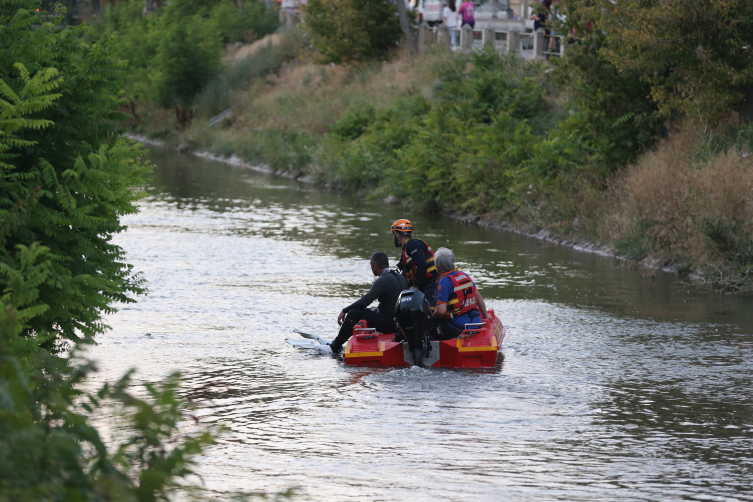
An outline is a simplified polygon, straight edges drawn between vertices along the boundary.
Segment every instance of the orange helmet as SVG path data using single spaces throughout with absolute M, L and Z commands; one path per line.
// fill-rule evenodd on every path
M 398 219 L 393 223 L 391 227 L 391 231 L 406 232 L 412 232 L 413 228 L 411 222 L 406 219 Z

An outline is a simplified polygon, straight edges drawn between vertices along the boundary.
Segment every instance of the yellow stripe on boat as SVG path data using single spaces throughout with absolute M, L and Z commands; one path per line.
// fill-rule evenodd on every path
M 364 352 L 350 353 L 350 343 L 344 352 L 343 356 L 347 358 L 360 357 L 382 357 L 385 349 L 385 342 L 379 342 L 379 352 Z
M 496 340 L 494 341 L 492 346 L 472 346 L 466 347 L 462 346 L 463 338 L 457 338 L 457 347 L 459 352 L 467 352 L 490 351 L 496 351 L 497 349 L 496 344 Z
M 348 353 L 344 354 L 344 357 L 348 358 L 361 357 L 379 357 L 383 356 L 383 352 L 381 351 L 379 352 L 366 352 Z

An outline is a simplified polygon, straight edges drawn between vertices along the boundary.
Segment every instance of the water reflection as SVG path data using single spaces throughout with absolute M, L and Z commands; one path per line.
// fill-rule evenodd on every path
M 665 273 L 648 280 L 616 261 L 496 231 L 466 226 L 268 176 L 158 150 L 152 154 L 157 167 L 140 214 L 128 218 L 129 230 L 117 239 L 149 281 L 150 295 L 109 318 L 113 329 L 91 353 L 103 369 L 98 378 L 111 380 L 134 365 L 141 379 L 155 379 L 175 369 L 183 370 L 190 385 L 218 384 L 213 406 L 202 411 L 205 419 L 225 424 L 232 430 L 204 459 L 201 470 L 208 487 L 217 490 L 277 491 L 297 485 L 306 500 L 565 500 L 750 499 L 750 456 L 753 427 L 751 386 L 753 338 L 752 300 L 693 290 Z M 366 261 L 373 251 L 384 250 L 396 258 L 388 224 L 406 214 L 434 249 L 445 244 L 455 251 L 460 267 L 470 273 L 509 329 L 502 363 L 489 372 L 411 369 L 381 370 L 347 368 L 340 361 L 294 350 L 281 341 L 296 327 L 334 336 L 338 311 L 368 289 L 371 279 Z

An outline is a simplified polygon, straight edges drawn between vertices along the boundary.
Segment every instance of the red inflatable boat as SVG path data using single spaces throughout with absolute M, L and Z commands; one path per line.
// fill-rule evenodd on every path
M 505 329 L 492 310 L 488 310 L 491 319 L 481 323 L 467 324 L 464 333 L 458 338 L 441 341 L 429 341 L 429 350 L 424 353 L 422 363 L 426 367 L 461 368 L 493 368 L 496 362 L 498 353 L 505 335 Z M 395 334 L 383 334 L 368 326 L 364 320 L 359 325 L 355 325 L 353 334 L 343 352 L 346 364 L 353 366 L 374 366 L 389 367 L 412 366 L 413 356 L 407 342 L 395 342 Z

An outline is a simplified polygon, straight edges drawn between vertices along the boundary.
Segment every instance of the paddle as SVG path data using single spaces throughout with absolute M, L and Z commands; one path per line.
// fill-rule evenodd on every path
M 329 345 L 330 341 L 317 335 L 306 333 L 296 329 L 292 330 L 308 340 L 290 339 L 285 339 L 285 341 L 295 348 L 307 349 L 311 349 L 315 350 L 321 354 L 332 354 L 331 348 Z

